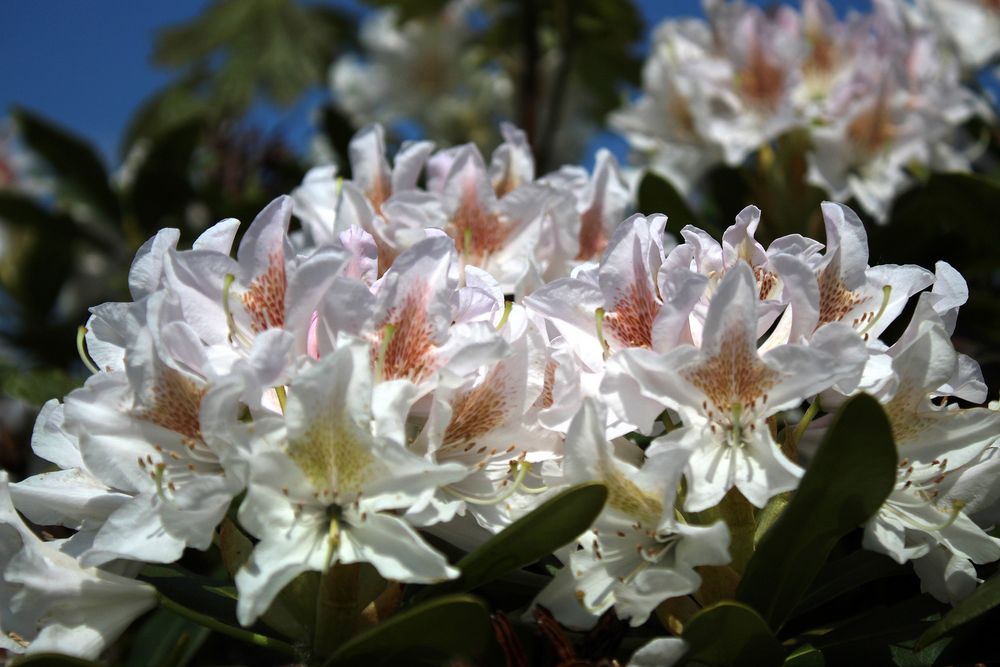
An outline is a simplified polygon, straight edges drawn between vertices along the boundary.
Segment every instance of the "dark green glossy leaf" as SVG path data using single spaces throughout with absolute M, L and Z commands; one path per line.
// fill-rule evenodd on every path
M 600 513 L 607 497 L 607 488 L 600 483 L 589 483 L 570 488 L 543 503 L 528 515 L 518 520 L 459 561 L 457 567 L 461 572 L 460 578 L 425 589 L 419 597 L 423 598 L 447 592 L 470 591 L 507 573 L 535 562 L 575 539 L 587 530 Z
M 746 568 L 736 598 L 758 610 L 775 631 L 782 626 L 820 571 L 833 547 L 842 536 L 868 520 L 882 504 L 892 489 L 895 481 L 897 458 L 890 425 L 880 404 L 872 397 L 862 394 L 849 399 L 837 413 L 791 501 L 761 541 Z
M 800 647 L 787 657 L 783 663 L 784 667 L 824 667 L 826 663 L 822 652 L 810 645 L 805 645 Z
M 211 634 L 209 629 L 168 611 L 160 609 L 154 612 L 140 627 L 133 640 L 126 667 L 183 667 L 188 664 Z
M 996 574 L 978 587 L 972 595 L 958 603 L 955 607 L 920 636 L 917 646 L 918 650 L 929 645 L 938 639 L 1000 605 L 1000 574 Z
M 690 646 L 679 665 L 707 665 L 711 667 L 766 667 L 770 665 L 781 665 L 784 656 L 782 648 L 764 621 L 753 609 L 735 601 L 725 601 L 702 609 L 685 625 L 682 637 Z
M 12 667 L 26 666 L 35 667 L 100 667 L 100 663 L 55 653 L 42 653 L 18 658 L 11 663 Z
M 355 637 L 343 645 L 325 664 L 334 667 L 353 665 L 437 665 L 450 664 L 455 657 L 474 657 L 483 652 L 489 645 L 493 632 L 488 610 L 477 598 L 465 595 L 457 595 L 438 598 L 397 614 L 370 630 Z
M 811 643 L 822 652 L 830 665 L 854 664 L 861 665 L 892 664 L 893 658 L 890 646 L 911 640 L 916 637 L 931 624 L 929 619 L 946 606 L 927 595 L 918 595 L 887 606 L 872 601 L 874 608 L 835 627 L 829 632 L 811 639 Z
M 36 114 L 25 109 L 15 109 L 12 114 L 18 126 L 21 138 L 30 149 L 44 159 L 58 179 L 57 193 L 85 204 L 108 224 L 117 227 L 120 221 L 120 211 L 117 197 L 110 187 L 108 173 L 102 161 L 95 150 L 89 143 Z
M 231 625 L 239 625 L 235 612 L 237 596 L 235 590 L 228 581 L 222 581 L 194 574 L 177 566 L 151 565 L 147 564 L 142 570 L 138 578 L 154 586 L 160 593 L 181 605 L 205 614 L 213 616 L 221 622 Z
M 912 566 L 897 563 L 885 555 L 865 550 L 857 550 L 842 558 L 827 563 L 820 572 L 814 584 L 795 609 L 796 615 L 816 608 L 840 596 L 883 578 L 912 575 Z

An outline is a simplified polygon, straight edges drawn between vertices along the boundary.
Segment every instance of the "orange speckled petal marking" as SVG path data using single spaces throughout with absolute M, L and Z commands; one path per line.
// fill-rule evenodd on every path
M 385 380 L 408 378 L 416 383 L 425 380 L 437 369 L 438 363 L 433 354 L 435 347 L 434 334 L 427 314 L 429 291 L 425 284 L 410 289 L 401 306 L 393 307 L 379 327 L 371 346 L 371 360 L 374 368 L 379 357 L 385 332 L 385 327 L 391 325 L 395 330 L 385 350 L 382 373 Z
M 174 369 L 166 368 L 161 373 L 153 389 L 153 397 L 152 406 L 139 409 L 138 417 L 180 434 L 187 442 L 201 441 L 200 414 L 200 404 L 207 390 Z
M 646 279 L 639 276 L 614 306 L 614 310 L 605 317 L 605 325 L 608 331 L 625 346 L 651 348 L 653 323 L 659 310 L 659 306 Z
M 733 327 L 722 337 L 718 353 L 682 371 L 682 375 L 690 382 L 703 391 L 709 401 L 721 410 L 728 411 L 734 403 L 742 406 L 751 404 L 765 395 L 778 382 L 779 374 L 761 361 L 746 332 L 738 327 Z
M 287 286 L 283 251 L 279 249 L 271 254 L 267 270 L 252 281 L 242 298 L 244 304 L 251 318 L 251 327 L 254 333 L 259 333 L 270 328 L 279 328 L 284 325 L 285 297 Z

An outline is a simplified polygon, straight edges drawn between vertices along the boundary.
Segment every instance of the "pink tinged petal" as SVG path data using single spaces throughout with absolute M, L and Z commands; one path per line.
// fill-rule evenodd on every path
M 596 335 L 596 310 L 603 306 L 603 297 L 597 286 L 587 281 L 571 278 L 554 281 L 540 288 L 524 299 L 524 304 L 529 311 L 540 314 L 546 318 L 547 322 L 556 328 L 574 351 L 589 368 L 598 369 L 604 366 L 603 349 Z
M 337 219 L 337 206 L 340 189 L 337 180 L 337 167 L 332 165 L 311 168 L 306 174 L 301 185 L 293 190 L 292 195 L 294 202 L 293 212 L 301 221 L 304 229 L 314 244 L 318 246 L 332 244 L 334 237 L 334 226 Z
M 510 123 L 501 123 L 500 129 L 505 141 L 493 152 L 489 172 L 490 178 L 497 198 L 501 198 L 516 189 L 534 180 L 535 171 L 534 158 L 525 133 Z
M 310 324 L 307 331 L 306 342 L 306 353 L 312 358 L 318 360 L 320 356 L 318 339 L 317 335 L 318 313 L 314 313 L 310 319 Z
M 414 141 L 412 142 L 404 142 L 394 159 L 391 182 L 392 192 L 397 193 L 404 190 L 415 188 L 421 172 L 427 160 L 434 148 L 434 143 L 427 141 Z
M 510 346 L 496 331 L 492 324 L 484 322 L 472 322 L 453 326 L 445 343 L 438 348 L 436 355 L 442 376 L 456 377 L 467 376 L 484 365 L 492 363 L 510 354 Z
M 180 236 L 179 229 L 161 229 L 156 235 L 141 246 L 136 254 L 129 271 L 129 289 L 134 300 L 138 300 L 154 291 L 160 286 L 163 269 L 164 258 L 168 251 L 175 249 Z
M 358 338 L 369 331 L 372 325 L 371 314 L 375 307 L 375 298 L 368 287 L 359 281 L 338 276 L 332 283 L 330 288 L 325 294 L 319 309 L 315 330 L 316 358 L 320 358 L 336 349 L 338 335 L 344 333 Z
M 383 128 L 379 125 L 371 125 L 356 133 L 352 138 L 349 145 L 349 158 L 351 163 L 353 179 L 364 191 L 377 214 L 381 213 L 382 203 L 392 195 L 392 186 L 389 165 L 385 155 L 386 151 Z
M 605 329 L 618 344 L 625 347 L 651 347 L 653 322 L 660 309 L 660 302 L 656 294 L 656 286 L 653 281 L 659 269 L 662 256 L 654 239 L 662 230 L 666 220 L 664 216 L 653 216 L 648 219 L 641 216 L 634 216 L 618 227 L 602 259 L 599 280 L 604 299 L 605 315 Z
M 448 564 L 444 556 L 429 546 L 410 525 L 401 519 L 387 514 L 376 513 L 368 515 L 364 520 L 345 527 L 337 559 L 343 563 L 370 562 L 385 579 L 410 583 L 434 583 L 458 577 L 459 572 Z
M 192 244 L 192 249 L 217 252 L 229 255 L 240 223 L 236 218 L 227 218 L 217 223 L 202 233 Z
M 338 248 L 323 248 L 318 250 L 298 266 L 288 281 L 286 298 L 283 298 L 285 312 L 282 317 L 282 326 L 294 335 L 296 350 L 301 353 L 306 347 L 310 328 L 314 320 L 314 316 L 324 296 L 345 268 L 349 259 L 345 251 Z
M 821 206 L 826 229 L 827 243 L 827 255 L 836 266 L 835 275 L 830 276 L 830 282 L 842 285 L 845 290 L 856 290 L 864 284 L 868 258 L 868 245 L 867 236 L 862 222 L 852 210 L 844 205 L 831 202 L 823 202 Z
M 685 270 L 664 277 L 660 288 L 663 299 L 663 303 L 653 323 L 652 332 L 652 348 L 658 352 L 663 353 L 690 339 L 690 318 L 693 310 L 704 294 L 709 282 L 707 277 Z
M 347 252 L 350 259 L 343 271 L 344 277 L 360 280 L 369 286 L 378 278 L 378 249 L 374 238 L 367 232 L 360 227 L 352 225 L 338 235 L 337 239 Z
M 762 245 L 753 238 L 760 221 L 761 215 L 760 209 L 752 205 L 744 208 L 736 217 L 735 224 L 731 226 L 723 233 L 722 240 L 723 251 L 725 256 L 726 268 L 729 268 L 739 261 L 743 261 L 755 269 L 767 263 L 768 257 Z M 763 301 L 769 291 L 761 287 Z
M 781 343 L 800 343 L 802 338 L 808 338 L 815 330 L 819 321 L 820 289 L 813 269 L 799 258 L 785 254 L 779 254 L 770 258 L 770 263 L 777 273 L 783 284 L 782 299 L 789 303 L 775 331 L 761 349 L 763 351 Z
M 243 236 L 236 258 L 243 270 L 243 277 L 247 282 L 271 270 L 276 256 L 280 257 L 283 268 L 285 258 L 292 256 L 293 252 L 287 236 L 287 231 L 294 203 L 290 197 L 282 195 L 269 203 L 256 217 Z
M 580 215 L 579 251 L 576 260 L 588 260 L 598 258 L 603 252 L 614 229 L 622 219 L 631 199 L 631 195 L 614 155 L 605 149 L 599 149 L 596 155 L 593 178 L 589 184 L 583 198 L 589 205 Z
M 180 252 L 170 252 L 165 267 L 168 288 L 177 295 L 184 313 L 184 318 L 208 345 L 227 343 L 230 334 L 229 327 L 223 305 L 224 299 L 223 285 L 227 274 L 237 275 L 240 270 L 238 264 L 227 255 L 213 251 L 193 250 Z
M 253 377 L 250 381 L 259 388 L 275 387 L 287 383 L 287 374 L 294 356 L 293 351 L 293 337 L 290 332 L 278 329 L 272 329 L 263 333 L 255 339 L 246 361 L 247 368 Z

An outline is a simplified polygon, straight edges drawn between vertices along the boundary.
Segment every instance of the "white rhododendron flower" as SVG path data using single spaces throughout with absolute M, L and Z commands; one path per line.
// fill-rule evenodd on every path
M 95 658 L 125 630 L 129 624 L 156 604 L 156 590 L 151 586 L 112 572 L 82 565 L 65 540 L 43 541 L 26 526 L 11 503 L 7 472 L 0 471 L 0 561 L 0 648 L 16 653 L 42 653 L 55 651 L 85 658 Z
M 990 118 L 989 103 L 965 83 L 962 65 L 979 69 L 1000 52 L 1000 13 L 987 2 L 972 0 L 875 1 L 871 15 L 852 13 L 840 21 L 827 0 L 805 0 L 799 12 L 785 5 L 768 12 L 741 1 L 705 0 L 707 20 L 668 20 L 657 27 L 643 73 L 642 96 L 611 116 L 611 124 L 628 138 L 636 162 L 666 177 L 680 192 L 694 199 L 703 175 L 721 164 L 739 168 L 753 153 L 764 170 L 774 161 L 773 143 L 783 136 L 795 136 L 808 158 L 808 179 L 838 201 L 854 197 L 875 220 L 885 221 L 894 197 L 915 183 L 913 169 L 968 170 L 972 153 L 960 125 L 974 117 Z
M 747 206 L 718 239 L 692 225 L 668 235 L 665 214 L 635 214 L 627 182 L 610 154 L 601 154 L 592 172 L 571 165 L 539 176 L 523 133 L 503 126 L 505 141 L 487 161 L 472 144 L 435 150 L 427 143 L 404 144 L 390 162 L 380 127 L 360 131 L 351 144 L 352 179 L 337 178 L 335 170 L 311 171 L 299 191 L 270 203 L 247 228 L 235 250 L 239 221 L 224 219 L 183 249 L 178 230 L 163 230 L 139 249 L 128 275 L 132 301 L 95 306 L 79 344 L 91 373 L 83 386 L 43 406 L 31 444 L 48 469 L 13 484 L 0 477 L 0 528 L 10 535 L 0 550 L 0 646 L 16 651 L 58 650 L 95 658 L 131 621 L 158 602 L 184 615 L 180 603 L 139 580 L 156 581 L 146 564 L 185 563 L 193 550 L 220 549 L 235 583 L 236 623 L 270 625 L 303 584 L 333 585 L 349 564 L 360 564 L 385 593 L 356 611 L 382 618 L 420 594 L 412 589 L 461 577 L 457 553 L 474 551 L 571 485 L 600 483 L 608 498 L 592 523 L 554 552 L 550 577 L 541 568 L 509 575 L 532 583 L 529 599 L 567 626 L 583 630 L 612 616 L 640 626 L 667 600 L 697 596 L 727 572 L 737 577 L 748 536 L 719 519 L 732 501 L 754 513 L 774 496 L 795 490 L 838 405 L 863 391 L 883 404 L 899 453 L 895 488 L 864 528 L 864 546 L 913 565 L 925 591 L 952 604 L 970 595 L 980 581 L 976 566 L 1000 560 L 1000 541 L 989 533 L 1000 518 L 996 477 L 1000 411 L 977 407 L 988 395 L 978 364 L 951 345 L 959 310 L 970 294 L 963 277 L 952 266 L 869 265 L 868 239 L 860 218 L 842 204 L 822 203 L 823 239 L 784 235 L 765 246 L 757 240 L 768 212 Z M 730 105 L 757 105 L 745 136 L 767 135 L 804 84 L 787 62 L 800 31 L 798 14 L 769 15 L 720 4 L 713 20 L 749 36 L 726 57 L 741 68 L 738 91 L 726 67 L 698 83 Z M 635 653 L 632 664 L 668 664 L 686 650 L 680 640 L 657 639 Z M 713 36 L 691 26 L 671 58 L 711 58 Z M 819 35 L 840 58 L 849 41 L 836 26 Z M 912 312 L 903 334 L 889 336 L 891 323 Z M 807 3 L 809 31 L 825 9 Z M 833 81 L 850 74 L 830 64 Z
M 561 483 L 600 481 L 608 487 L 608 498 L 605 508 L 589 532 L 580 537 L 577 548 L 569 551 L 565 566 L 534 602 L 545 606 L 567 625 L 590 627 L 605 610 L 613 606 L 618 615 L 637 626 L 645 621 L 659 603 L 668 598 L 685 595 L 698 589 L 702 580 L 694 568 L 703 565 L 722 565 L 728 563 L 729 532 L 724 522 L 718 521 L 708 526 L 690 526 L 676 520 L 674 513 L 674 498 L 685 455 L 652 456 L 640 467 L 618 456 L 614 445 L 605 438 L 603 408 L 591 399 L 585 399 L 568 432 Z M 626 457 L 635 461 L 637 451 Z

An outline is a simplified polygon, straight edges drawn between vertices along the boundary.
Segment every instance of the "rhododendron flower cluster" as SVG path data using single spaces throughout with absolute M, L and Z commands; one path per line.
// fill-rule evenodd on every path
M 698 591 L 705 567 L 729 563 L 734 533 L 705 511 L 739 496 L 754 508 L 796 488 L 837 404 L 862 391 L 878 398 L 888 416 L 898 448 L 898 479 L 892 494 L 865 528 L 864 546 L 913 565 L 925 589 L 945 602 L 966 597 L 979 582 L 973 565 L 1000 560 L 1000 541 L 986 532 L 997 516 L 994 475 L 1000 411 L 962 405 L 985 402 L 987 392 L 975 360 L 956 352 L 949 340 L 968 289 L 952 266 L 870 265 L 865 230 L 857 216 L 843 204 L 823 203 L 824 240 L 787 235 L 764 247 L 754 238 L 767 213 L 748 206 L 718 240 L 692 226 L 666 231 L 666 215 L 631 215 L 629 194 L 612 157 L 601 154 L 592 173 L 572 166 L 538 178 L 524 136 L 513 127 L 488 163 L 472 145 L 437 150 L 428 143 L 405 144 L 389 162 L 378 126 L 361 131 L 351 143 L 352 179 L 340 179 L 332 169 L 313 170 L 293 196 L 276 199 L 241 233 L 237 220 L 222 220 L 183 250 L 176 230 L 163 230 L 141 247 L 128 274 L 132 301 L 95 306 L 80 344 L 93 372 L 83 387 L 45 406 L 34 429 L 33 448 L 53 469 L 16 483 L 0 477 L 0 523 L 10 535 L 0 552 L 3 647 L 16 651 L 57 650 L 93 658 L 159 595 L 137 575 L 144 564 L 176 562 L 187 549 L 208 549 L 224 525 L 244 533 L 253 550 L 234 576 L 239 623 L 253 625 L 299 575 L 365 562 L 385 581 L 417 585 L 454 580 L 460 570 L 435 544 L 470 551 L 568 486 L 595 481 L 607 488 L 607 502 L 589 530 L 554 554 L 559 568 L 534 600 L 569 628 L 589 628 L 608 610 L 639 626 L 666 600 Z M 677 657 L 677 641 L 659 640 L 637 653 L 635 664 Z M 884 341 L 883 334 L 913 300 L 916 308 L 899 338 Z M 39 526 L 63 526 L 68 537 L 43 541 L 21 517 Z
M 980 67 L 1000 52 L 1000 13 L 988 3 L 959 0 L 930 0 L 913 4 L 900 0 L 878 0 L 870 14 L 851 13 L 841 21 L 827 0 L 803 0 L 801 11 L 783 5 L 770 12 L 742 2 L 705 1 L 707 19 L 668 20 L 658 26 L 644 70 L 642 95 L 612 117 L 612 125 L 627 136 L 637 160 L 665 176 L 682 192 L 689 195 L 710 168 L 720 165 L 739 166 L 754 153 L 768 148 L 778 137 L 797 130 L 808 137 L 808 179 L 839 201 L 854 197 L 872 217 L 884 222 L 894 197 L 914 182 L 913 170 L 969 170 L 976 143 L 960 127 L 975 116 L 990 117 L 989 104 L 967 84 L 964 66 Z

